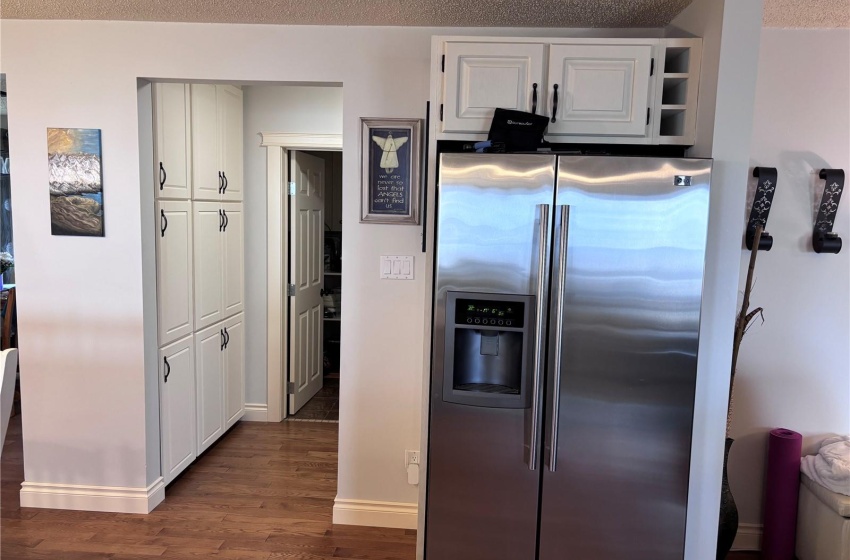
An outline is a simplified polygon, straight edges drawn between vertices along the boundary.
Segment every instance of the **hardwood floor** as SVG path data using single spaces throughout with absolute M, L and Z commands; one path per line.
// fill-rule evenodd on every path
M 5 560 L 49 559 L 56 560 L 220 559 L 235 560 L 319 560 L 331 558 L 353 558 L 365 560 L 414 560 L 416 532 L 412 530 L 370 528 L 334 525 L 330 522 L 336 489 L 338 423 L 285 422 L 278 424 L 240 422 L 166 490 L 166 500 L 149 515 L 136 515 L 20 508 L 18 494 L 23 477 L 20 415 L 15 417 L 10 425 L 2 456 L 2 504 L 0 538 L 0 556 Z

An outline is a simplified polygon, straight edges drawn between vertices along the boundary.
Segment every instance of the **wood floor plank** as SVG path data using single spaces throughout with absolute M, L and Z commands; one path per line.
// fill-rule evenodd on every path
M 167 560 L 190 559 L 255 560 L 329 560 L 333 558 L 354 558 L 364 560 L 414 560 L 416 531 L 373 528 L 332 525 L 332 511 L 336 490 L 338 424 L 301 422 L 265 423 L 239 423 L 166 489 L 166 500 L 149 515 L 137 515 L 20 508 L 19 491 L 23 476 L 23 462 L 20 415 L 12 419 L 2 455 L 2 495 L 0 550 L 3 560 Z

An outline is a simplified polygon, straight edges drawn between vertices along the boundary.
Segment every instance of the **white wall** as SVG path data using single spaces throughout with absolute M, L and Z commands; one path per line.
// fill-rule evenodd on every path
M 698 117 L 697 142 L 689 155 L 714 158 L 710 203 L 710 214 L 701 322 L 691 461 L 685 557 L 690 560 L 710 560 L 715 558 L 729 377 L 722 374 L 730 368 L 736 296 L 740 262 L 740 247 L 744 226 L 741 211 L 745 204 L 756 75 L 762 16 L 762 0 L 697 0 L 673 21 L 668 32 L 672 35 L 682 31 L 704 37 L 704 47 Z
M 246 402 L 252 404 L 267 404 L 267 212 L 267 181 L 266 148 L 260 146 L 260 132 L 343 134 L 343 89 L 339 87 L 283 86 L 262 86 L 252 85 L 243 87 L 244 99 L 244 158 L 245 192 L 244 196 L 246 260 Z
M 761 524 L 762 513 L 763 477 L 768 430 L 780 426 L 803 433 L 805 453 L 813 453 L 815 444 L 830 433 L 850 434 L 850 359 L 847 346 L 850 339 L 850 196 L 845 192 L 834 229 L 845 242 L 839 255 L 815 254 L 811 248 L 814 204 L 821 202 L 817 175 L 819 168 L 844 168 L 850 180 L 850 30 L 798 30 L 764 29 L 761 42 L 751 165 L 778 167 L 778 184 L 767 228 L 775 241 L 772 250 L 758 255 L 751 305 L 764 307 L 765 323 L 756 322 L 744 339 L 739 359 L 732 435 L 736 440 L 730 458 L 729 473 L 742 524 Z M 740 260 L 745 267 L 750 254 L 744 250 Z
M 15 212 L 24 429 L 25 475 L 26 481 L 145 488 L 147 480 L 146 424 L 152 424 L 157 411 L 145 398 L 145 380 L 157 376 L 156 360 L 145 360 L 143 268 L 154 266 L 148 251 L 143 251 L 142 219 L 149 214 L 140 201 L 139 126 L 137 111 L 137 78 L 291 84 L 343 84 L 343 152 L 359 153 L 360 117 L 423 117 L 428 90 L 431 34 L 650 36 L 657 31 L 307 27 L 247 25 L 1 20 L 0 25 L 1 71 L 7 73 L 16 179 Z M 426 285 L 419 227 L 359 224 L 359 160 L 350 156 L 343 160 L 344 279 L 347 292 L 359 295 L 348 299 L 343 323 L 338 497 L 416 504 L 416 488 L 407 484 L 403 450 L 419 449 Z M 106 238 L 51 237 L 47 194 L 46 127 L 102 128 Z M 382 281 L 377 278 L 380 254 L 416 255 L 415 281 Z M 266 270 L 250 256 L 247 290 L 255 290 Z M 257 239 L 256 225 L 250 225 L 250 240 Z M 153 235 L 153 224 L 146 225 L 147 235 Z

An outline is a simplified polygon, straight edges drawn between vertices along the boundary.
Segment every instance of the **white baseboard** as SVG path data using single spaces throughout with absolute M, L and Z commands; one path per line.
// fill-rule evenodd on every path
M 243 421 L 266 422 L 268 421 L 268 408 L 267 404 L 252 404 L 246 403 L 245 408 L 245 412 L 242 418 Z
M 762 524 L 758 524 L 740 523 L 736 537 L 731 550 L 736 551 L 761 551 Z
M 30 482 L 23 482 L 20 494 L 21 507 L 124 513 L 145 514 L 149 513 L 165 499 L 165 484 L 161 476 L 147 488 L 127 487 L 110 487 Z
M 418 520 L 418 507 L 416 503 L 405 503 L 364 500 L 356 500 L 336 498 L 333 510 L 333 523 L 337 524 L 408 529 L 416 529 Z

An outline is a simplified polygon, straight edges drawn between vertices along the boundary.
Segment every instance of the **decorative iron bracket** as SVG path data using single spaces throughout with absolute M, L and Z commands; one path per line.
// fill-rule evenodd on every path
M 772 167 L 754 167 L 752 176 L 758 179 L 758 185 L 753 199 L 753 203 L 748 222 L 745 241 L 748 250 L 752 250 L 756 228 L 758 225 L 766 226 L 777 184 L 777 169 Z M 768 251 L 772 248 L 773 238 L 764 230 L 760 239 L 758 250 Z
M 835 254 L 839 253 L 842 247 L 842 240 L 832 231 L 845 181 L 845 172 L 841 169 L 822 169 L 819 173 L 819 178 L 825 180 L 824 191 L 814 227 L 812 242 L 813 248 L 816 253 L 828 253 Z

